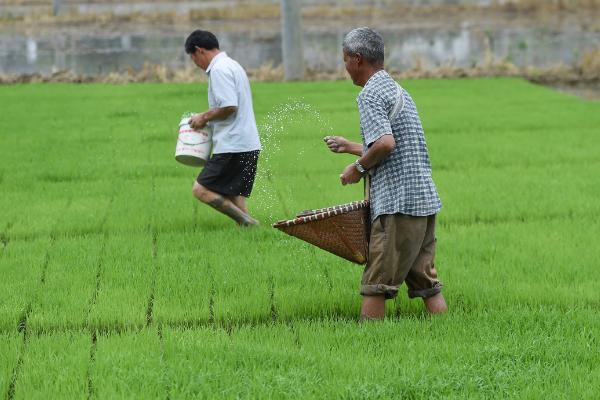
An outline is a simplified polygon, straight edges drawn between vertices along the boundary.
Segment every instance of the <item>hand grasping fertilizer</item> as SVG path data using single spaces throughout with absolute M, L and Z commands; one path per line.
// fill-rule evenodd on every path
M 326 144 L 331 151 L 335 153 L 343 153 L 347 152 L 347 149 L 350 142 L 342 136 L 325 136 L 323 139 Z
M 345 153 L 349 152 L 348 150 L 352 144 L 349 140 L 342 136 L 326 136 L 322 139 L 330 150 L 335 153 Z M 357 183 L 362 178 L 362 174 L 356 170 L 354 164 L 347 166 L 340 175 L 340 181 L 342 185 L 346 185 L 350 183 Z M 361 154 L 363 149 L 360 149 Z

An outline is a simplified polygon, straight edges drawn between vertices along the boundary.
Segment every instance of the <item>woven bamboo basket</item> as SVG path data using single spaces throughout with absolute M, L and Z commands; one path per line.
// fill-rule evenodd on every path
M 358 264 L 364 264 L 367 260 L 369 229 L 370 220 L 369 215 L 369 200 L 363 200 L 337 206 L 313 210 L 308 210 L 298 214 L 295 219 L 279 221 L 272 226 L 288 234 L 310 243 L 318 247 Z

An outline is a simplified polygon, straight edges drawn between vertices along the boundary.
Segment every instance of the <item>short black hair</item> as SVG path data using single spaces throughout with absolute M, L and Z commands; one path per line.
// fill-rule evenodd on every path
M 205 50 L 219 49 L 219 45 L 218 41 L 216 37 L 212 32 L 201 30 L 195 30 L 188 36 L 185 42 L 185 50 L 187 54 L 191 54 L 195 52 L 197 47 L 207 49 Z

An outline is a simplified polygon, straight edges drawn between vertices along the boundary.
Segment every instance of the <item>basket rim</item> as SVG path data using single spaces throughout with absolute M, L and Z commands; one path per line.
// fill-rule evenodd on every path
M 281 220 L 273 224 L 274 228 L 288 227 L 326 219 L 332 217 L 363 209 L 369 206 L 369 200 L 362 200 L 335 206 L 313 210 L 311 210 L 309 214 L 304 215 L 300 215 L 293 219 L 287 220 Z

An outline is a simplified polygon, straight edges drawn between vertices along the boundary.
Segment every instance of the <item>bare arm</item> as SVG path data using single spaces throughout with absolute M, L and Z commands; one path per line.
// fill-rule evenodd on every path
M 367 152 L 357 160 L 366 170 L 368 170 L 376 166 L 386 158 L 394 149 L 396 145 L 393 135 L 389 134 L 385 134 L 371 144 Z M 341 182 L 343 185 L 357 183 L 362 178 L 362 174 L 359 172 L 354 162 L 346 167 L 340 177 Z
M 394 137 L 390 134 L 385 134 L 378 139 L 374 142 L 372 144 L 369 149 L 358 161 L 366 170 L 368 170 L 378 165 L 382 161 L 394 150 L 396 145 Z
M 352 154 L 358 156 L 363 156 L 363 147 L 361 143 L 352 142 L 341 136 L 325 136 L 324 140 L 328 147 L 332 152 L 339 153 L 345 153 Z
M 190 118 L 190 126 L 194 129 L 199 129 L 205 126 L 207 122 L 214 120 L 220 120 L 225 119 L 237 111 L 237 106 L 230 106 L 228 107 L 218 108 L 214 108 L 202 113 L 197 114 Z

